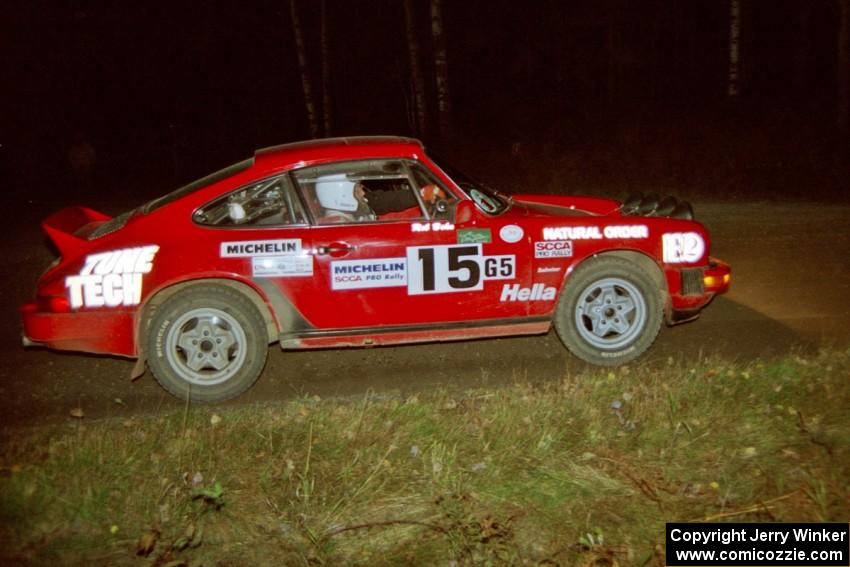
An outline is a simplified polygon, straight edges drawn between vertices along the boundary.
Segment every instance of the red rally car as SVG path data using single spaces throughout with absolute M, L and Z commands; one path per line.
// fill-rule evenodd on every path
M 263 371 L 269 343 L 279 342 L 283 349 L 352 347 L 546 333 L 553 324 L 565 347 L 581 359 L 599 365 L 623 364 L 639 356 L 652 344 L 661 326 L 695 318 L 714 296 L 728 291 L 731 268 L 710 256 L 707 229 L 693 220 L 690 205 L 673 199 L 635 198 L 624 201 L 570 196 L 504 195 L 472 181 L 430 158 L 417 140 L 394 137 L 357 137 L 300 142 L 258 151 L 255 156 L 113 218 L 83 207 L 65 208 L 46 219 L 42 226 L 62 255 L 39 280 L 35 300 L 23 306 L 24 345 L 135 357 L 134 376 L 149 366 L 159 383 L 173 395 L 203 402 L 223 401 L 247 390 Z

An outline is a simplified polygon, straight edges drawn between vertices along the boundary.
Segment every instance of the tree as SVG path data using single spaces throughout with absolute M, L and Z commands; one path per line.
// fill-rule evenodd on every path
M 310 132 L 312 138 L 319 138 L 319 128 L 316 113 L 316 107 L 313 96 L 308 65 L 307 64 L 306 53 L 301 26 L 296 7 L 296 0 L 290 0 L 290 8 L 291 20 L 299 66 L 301 77 L 302 88 Z
M 330 65 L 328 43 L 327 16 L 326 9 L 326 0 L 321 0 L 320 9 L 320 15 L 321 19 L 320 28 L 321 75 L 322 83 L 322 101 L 323 123 L 324 136 L 330 136 L 332 128 L 331 107 L 330 76 Z
M 451 107 L 450 103 L 445 38 L 443 30 L 442 11 L 442 0 L 431 0 L 431 27 L 435 60 L 435 70 L 438 116 L 439 134 L 443 138 L 449 135 L 451 124 Z
M 850 0 L 840 0 L 840 25 L 838 39 L 838 126 L 845 131 L 850 125 Z
M 740 0 L 730 0 L 729 23 L 728 64 L 727 91 L 727 96 L 731 99 L 737 99 L 740 89 L 740 59 L 739 42 L 741 19 L 740 4 Z
M 426 133 L 427 119 L 424 81 L 419 56 L 419 46 L 416 34 L 412 0 L 404 0 L 404 5 L 406 33 L 410 63 L 410 72 L 413 94 L 414 130 L 416 135 L 422 136 Z

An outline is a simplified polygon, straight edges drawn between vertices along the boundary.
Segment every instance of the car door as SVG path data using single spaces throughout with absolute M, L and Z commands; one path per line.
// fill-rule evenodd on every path
M 455 194 L 423 165 L 412 160 L 387 159 L 344 162 L 298 170 L 293 176 L 316 223 L 310 232 L 315 269 L 311 296 L 298 303 L 299 308 L 316 329 L 333 329 L 467 325 L 524 316 L 528 308 L 520 303 L 500 300 L 506 285 L 528 286 L 530 266 L 521 259 L 528 257 L 520 245 L 493 238 L 493 228 L 483 215 L 468 226 L 459 229 L 445 211 L 453 210 L 461 196 Z M 423 199 L 434 192 L 428 185 L 437 186 L 440 204 Z M 332 184 L 340 195 L 329 197 L 328 189 Z M 330 211 L 328 205 L 343 207 L 341 213 Z

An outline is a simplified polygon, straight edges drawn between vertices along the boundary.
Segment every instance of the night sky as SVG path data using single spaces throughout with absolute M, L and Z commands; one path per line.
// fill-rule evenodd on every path
M 435 147 L 448 147 L 474 161 L 475 155 L 505 155 L 517 140 L 545 155 L 610 144 L 690 144 L 687 132 L 710 133 L 714 124 L 747 124 L 746 131 L 770 139 L 788 134 L 831 156 L 841 138 L 837 130 L 839 1 L 741 0 L 740 96 L 727 97 L 729 2 L 725 0 L 543 0 L 527 2 L 444 0 L 443 17 L 446 37 L 453 136 L 437 136 L 434 64 L 428 0 L 413 0 L 430 123 L 427 132 L 414 132 L 407 111 L 412 91 L 402 0 L 327 0 L 332 135 L 381 134 L 416 135 Z M 157 185 L 160 192 L 251 154 L 255 148 L 310 138 L 287 0 L 246 2 L 88 2 L 7 4 L 2 18 L 7 99 L 2 117 L 2 166 L 18 191 L 36 179 L 52 178 L 60 187 L 68 172 L 67 151 L 75 135 L 87 138 L 97 150 L 98 183 L 103 187 L 132 180 Z M 319 0 L 297 0 L 316 101 L 321 101 Z M 719 147 L 742 133 L 728 128 L 710 144 Z M 777 148 L 778 156 L 799 154 L 798 147 Z

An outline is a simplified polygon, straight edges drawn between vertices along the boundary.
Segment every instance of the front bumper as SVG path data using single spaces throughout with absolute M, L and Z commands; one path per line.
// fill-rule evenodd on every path
M 701 310 L 711 302 L 715 296 L 728 292 L 731 282 L 731 267 L 721 260 L 711 257 L 708 266 L 701 268 L 681 268 L 669 269 L 666 273 L 670 300 L 666 313 L 667 323 L 672 325 L 689 321 L 699 317 Z
M 82 311 L 63 313 L 41 311 L 35 302 L 22 305 L 21 310 L 23 325 L 22 342 L 24 346 L 42 346 L 54 349 L 133 357 L 137 356 L 134 334 L 134 311 Z

